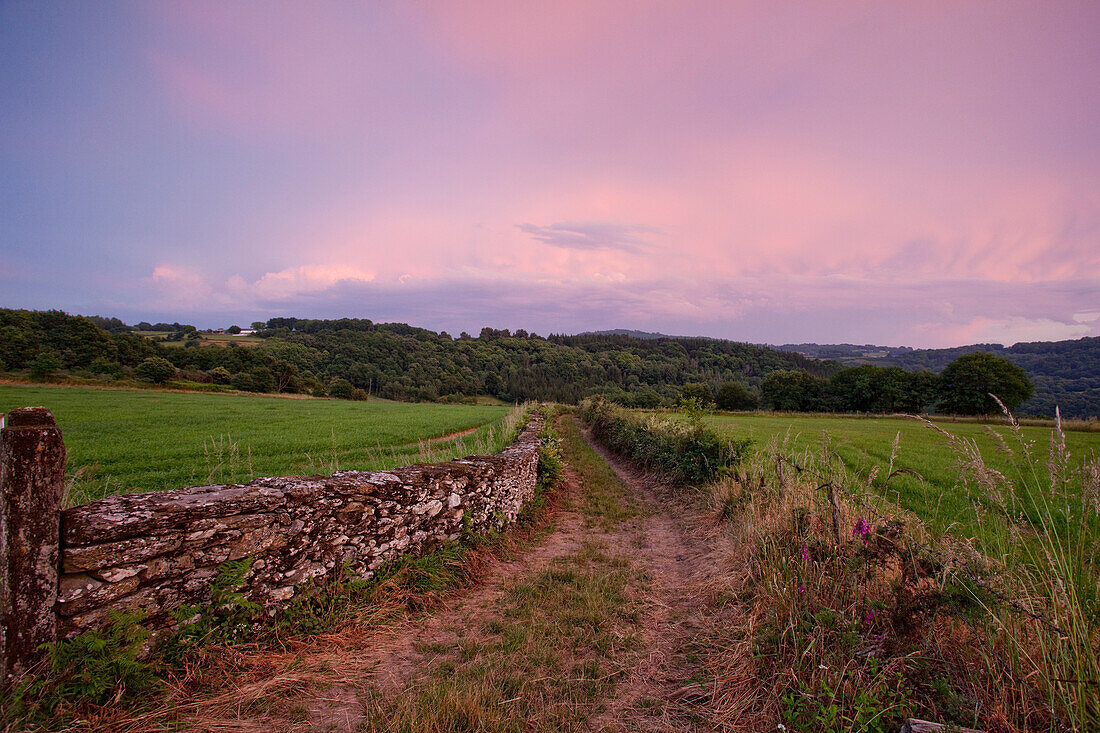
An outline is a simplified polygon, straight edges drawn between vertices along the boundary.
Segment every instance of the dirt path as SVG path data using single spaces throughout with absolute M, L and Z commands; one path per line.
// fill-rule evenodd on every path
M 648 616 L 643 624 L 642 636 L 645 651 L 640 661 L 620 686 L 606 711 L 590 722 L 590 729 L 601 731 L 679 731 L 714 730 L 699 712 L 708 706 L 710 696 L 704 667 L 700 663 L 696 647 L 699 636 L 710 622 L 707 582 L 712 556 L 704 535 L 700 530 L 703 519 L 694 507 L 670 487 L 661 484 L 585 436 L 593 448 L 628 488 L 652 509 L 635 530 L 641 540 L 639 557 L 651 580 Z
M 290 655 L 281 664 L 294 685 L 266 688 L 254 704 L 227 717 L 193 722 L 208 730 L 368 731 L 399 730 L 576 730 L 599 731 L 703 731 L 720 729 L 722 693 L 716 686 L 711 640 L 718 624 L 729 624 L 728 611 L 713 604 L 711 577 L 719 558 L 706 534 L 706 520 L 682 495 L 660 485 L 582 436 L 571 417 L 561 424 L 567 465 L 554 512 L 553 531 L 511 558 L 492 560 L 477 582 L 428 614 L 363 633 L 349 632 L 317 649 Z
M 361 673 L 354 686 L 375 695 L 398 694 L 404 685 L 420 671 L 432 655 L 428 648 L 458 644 L 477 635 L 478 629 L 504 592 L 516 579 L 543 568 L 556 558 L 575 552 L 582 545 L 584 522 L 577 512 L 567 508 L 558 509 L 554 531 L 533 547 L 508 560 L 494 560 L 480 581 L 428 615 L 394 626 L 376 634 L 355 661 Z M 577 490 L 576 475 L 567 475 L 564 488 L 566 498 Z

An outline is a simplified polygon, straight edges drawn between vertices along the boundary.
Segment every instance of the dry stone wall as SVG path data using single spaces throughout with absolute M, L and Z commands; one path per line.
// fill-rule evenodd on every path
M 139 610 L 145 613 L 144 624 L 160 632 L 174 626 L 171 610 L 183 604 L 201 604 L 209 600 L 210 586 L 223 562 L 251 557 L 251 567 L 241 593 L 273 612 L 294 597 L 303 584 L 333 576 L 346 564 L 353 573 L 369 578 L 382 564 L 405 555 L 414 555 L 460 535 L 465 526 L 476 532 L 501 527 L 514 520 L 535 489 L 541 419 L 536 413 L 513 444 L 500 454 L 378 472 L 341 471 L 330 477 L 287 477 L 259 479 L 243 485 L 207 486 L 160 492 L 115 496 L 64 511 L 61 516 L 60 578 L 57 605 L 59 635 L 64 639 L 105 624 L 112 610 Z

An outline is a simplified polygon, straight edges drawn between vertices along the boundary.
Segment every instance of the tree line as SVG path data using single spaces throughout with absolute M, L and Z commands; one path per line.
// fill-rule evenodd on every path
M 1022 342 L 1008 347 L 994 343 L 982 343 L 950 348 L 932 349 L 845 344 L 820 345 L 816 344 L 788 344 L 777 348 L 816 358 L 835 360 L 846 366 L 869 364 L 882 367 L 900 367 L 907 371 L 927 370 L 938 373 L 958 358 L 970 353 L 983 352 L 1006 359 L 1025 370 L 1035 386 L 1034 395 L 1020 407 L 1022 413 L 1052 416 L 1057 406 L 1064 416 L 1083 418 L 1100 415 L 1100 336 L 1045 342 Z
M 932 412 L 966 415 L 992 414 L 1002 411 L 998 399 L 1008 410 L 1014 410 L 1032 396 L 1034 388 L 1025 371 L 1005 360 L 985 353 L 964 354 L 948 365 L 940 375 L 925 369 L 909 372 L 899 367 L 886 368 L 870 365 L 841 368 L 827 378 L 795 370 L 775 370 L 762 378 L 758 392 L 735 382 L 725 383 L 714 393 L 703 383 L 688 384 L 680 391 L 680 403 L 692 400 L 701 405 L 712 404 L 722 410 L 752 410 L 761 407 L 776 411 L 854 413 L 904 413 L 915 414 Z
M 644 339 L 619 334 L 549 335 L 485 328 L 475 337 L 465 332 L 456 337 L 404 324 L 375 323 L 367 319 L 318 320 L 279 317 L 251 324 L 262 341 L 257 345 L 204 346 L 197 328 L 179 324 L 155 324 L 157 329 L 187 335 L 181 343 L 162 344 L 143 337 L 117 319 L 68 315 L 61 311 L 0 310 L 0 371 L 26 371 L 32 378 L 47 379 L 63 372 L 80 377 L 217 385 L 255 392 L 287 392 L 355 399 L 372 395 L 396 400 L 462 402 L 487 394 L 505 401 L 544 400 L 573 403 L 595 395 L 628 407 L 661 407 L 692 396 L 721 408 L 851 412 L 919 412 L 933 409 L 969 414 L 992 411 L 985 396 L 962 398 L 954 391 L 951 366 L 940 375 L 927 370 L 907 371 L 899 367 L 851 367 L 763 346 L 713 339 L 669 337 Z M 1013 407 L 1030 395 L 1030 383 L 1024 371 L 1008 373 L 998 362 L 961 365 L 998 379 L 999 396 Z M 971 393 L 985 383 L 971 375 L 966 383 Z

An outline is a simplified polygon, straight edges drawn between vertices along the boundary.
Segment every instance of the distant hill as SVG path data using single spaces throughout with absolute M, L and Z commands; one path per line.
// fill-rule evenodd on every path
M 583 332 L 576 335 L 581 336 L 626 336 L 637 339 L 650 340 L 665 338 L 678 338 L 667 334 L 653 332 L 649 332 L 627 329 L 611 329 L 606 330 Z
M 870 345 L 837 344 L 831 345 L 805 344 L 785 344 L 776 348 L 812 358 L 836 361 L 848 366 L 871 364 L 879 366 L 899 366 L 907 370 L 926 369 L 938 372 L 957 357 L 967 353 L 982 351 L 1003 357 L 1025 369 L 1037 387 L 1034 397 L 1018 409 L 1021 414 L 1052 415 L 1057 405 L 1065 417 L 1083 418 L 1100 416 L 1100 337 L 1086 337 L 1081 339 L 1052 342 L 1033 342 L 1019 343 L 1007 348 L 1000 344 L 978 344 L 942 349 L 918 349 Z

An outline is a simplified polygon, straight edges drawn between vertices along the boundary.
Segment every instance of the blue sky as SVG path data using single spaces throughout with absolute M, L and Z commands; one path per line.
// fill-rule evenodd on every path
M 440 2 L 410 3 L 6 2 L 0 18 L 0 305 L 222 326 L 285 315 L 396 320 L 455 333 L 487 325 L 546 333 L 619 327 L 762 342 L 839 341 L 933 346 L 1100 336 L 1100 6 L 1086 2 L 830 3 Z

